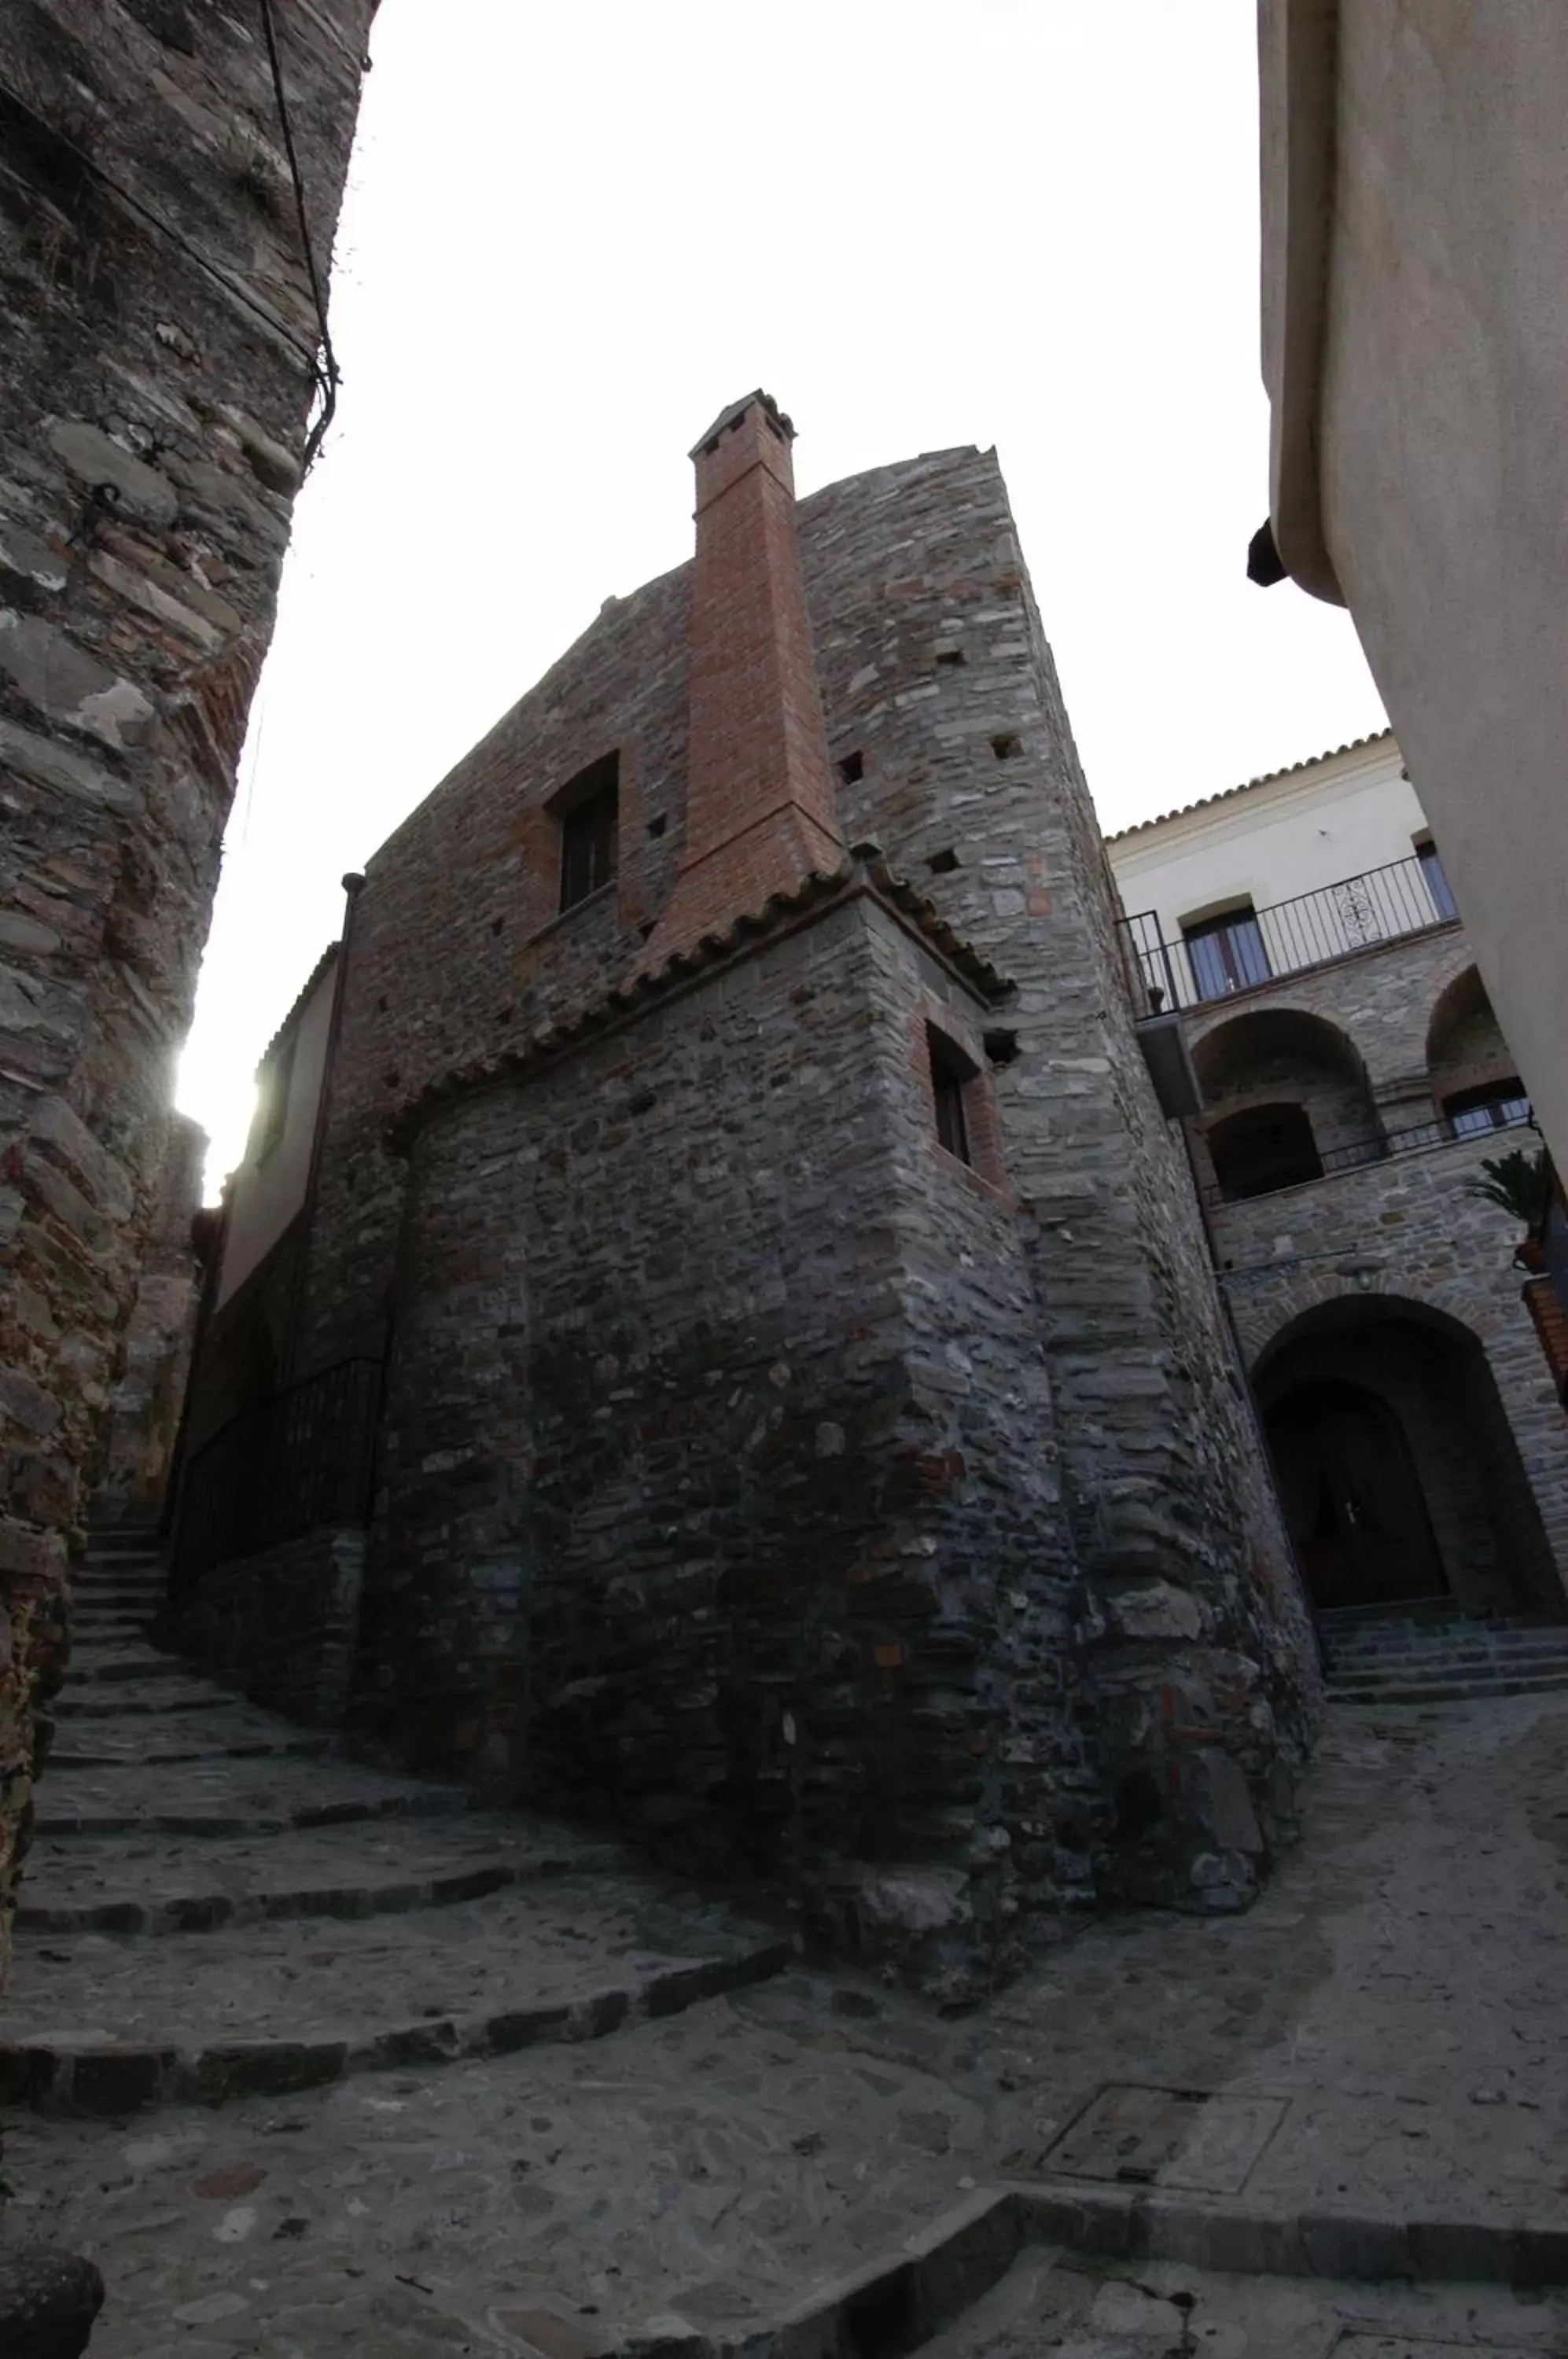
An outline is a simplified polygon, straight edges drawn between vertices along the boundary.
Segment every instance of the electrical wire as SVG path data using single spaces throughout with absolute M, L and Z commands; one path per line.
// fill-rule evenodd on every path
M 324 294 L 311 243 L 305 197 L 285 89 L 272 0 L 258 0 L 279 121 L 293 188 L 297 219 L 320 332 L 320 346 L 311 364 L 322 406 L 307 439 L 301 464 L 301 480 L 310 471 L 334 415 L 340 375 L 329 331 Z

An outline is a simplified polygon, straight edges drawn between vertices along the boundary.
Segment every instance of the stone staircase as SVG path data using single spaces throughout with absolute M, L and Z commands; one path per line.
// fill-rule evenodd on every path
M 779 1933 L 646 1873 L 617 1846 L 526 1814 L 474 1810 L 465 1790 L 364 1767 L 340 1756 L 331 1736 L 282 1723 L 153 1647 L 144 1635 L 163 1599 L 163 1571 L 147 1534 L 98 1534 L 75 1581 L 72 1659 L 55 1709 L 57 1738 L 35 1801 L 37 1835 L 23 1888 L 0 2054 L 0 2100 L 59 2114 L 120 2116 L 147 2106 L 305 2090 L 379 2070 L 499 2056 L 534 2044 L 587 2040 L 773 1974 L 790 1954 Z
M 1433 1703 L 1568 1691 L 1568 1626 L 1511 1616 L 1483 1619 L 1466 1614 L 1446 1600 L 1401 1607 L 1351 1609 L 1324 1613 L 1320 1618 L 1330 1699 L 1352 1704 Z

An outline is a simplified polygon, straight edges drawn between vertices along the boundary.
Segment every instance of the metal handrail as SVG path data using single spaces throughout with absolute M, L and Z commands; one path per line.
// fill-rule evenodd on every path
M 1151 1012 L 1192 1008 L 1266 987 L 1278 977 L 1327 963 L 1376 945 L 1457 921 L 1437 898 L 1423 862 L 1412 856 L 1261 908 L 1244 908 L 1234 912 L 1238 925 L 1250 919 L 1253 929 L 1237 963 L 1264 968 L 1218 981 L 1219 953 L 1205 974 L 1194 962 L 1193 941 L 1185 936 L 1170 942 L 1162 935 L 1158 911 L 1147 911 L 1120 919 L 1140 973 Z
M 379 1411 L 382 1369 L 378 1360 L 353 1359 L 337 1363 L 238 1413 L 190 1456 L 181 1475 L 170 1561 L 170 1593 L 178 1593 L 214 1564 L 250 1556 L 290 1538 L 332 1524 L 357 1525 L 367 1521 L 375 1440 Z
M 1282 1180 L 1278 1188 L 1256 1190 L 1244 1196 L 1230 1194 L 1217 1180 L 1203 1184 L 1203 1201 L 1212 1207 L 1253 1201 L 1290 1188 L 1306 1186 L 1396 1157 L 1453 1144 L 1475 1144 L 1497 1132 L 1530 1125 L 1534 1116 L 1527 1105 L 1525 1110 L 1490 1126 L 1488 1131 L 1461 1132 L 1449 1117 L 1389 1132 L 1373 1134 L 1320 1155 L 1321 1170 L 1308 1179 Z

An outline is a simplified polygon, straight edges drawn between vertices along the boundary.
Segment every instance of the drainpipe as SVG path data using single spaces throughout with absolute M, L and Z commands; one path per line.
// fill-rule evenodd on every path
M 366 881 L 362 872 L 348 872 L 341 880 L 346 900 L 334 979 L 333 995 L 303 1202 L 298 1217 L 303 1225 L 289 1317 L 287 1343 L 278 1390 L 285 1390 L 299 1379 L 309 1267 L 318 1191 L 345 1002 L 357 899 Z

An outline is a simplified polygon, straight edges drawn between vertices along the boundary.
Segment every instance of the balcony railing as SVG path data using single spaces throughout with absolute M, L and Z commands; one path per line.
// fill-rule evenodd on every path
M 1121 920 L 1147 995 L 1148 1012 L 1192 1007 L 1259 987 L 1273 979 L 1333 962 L 1360 950 L 1453 922 L 1454 911 L 1440 873 L 1433 878 L 1421 859 L 1411 857 L 1260 909 L 1237 909 L 1225 926 L 1171 940 L 1163 939 L 1158 912 L 1145 912 Z
M 379 1407 L 381 1367 L 375 1360 L 350 1360 L 338 1364 L 235 1416 L 191 1457 L 181 1480 L 171 1557 L 170 1591 L 177 1593 L 215 1563 L 241 1559 L 323 1526 L 361 1524 L 367 1518 L 374 1444 Z
M 1528 1103 L 1520 1101 L 1517 1112 L 1508 1112 L 1479 1130 L 1463 1127 L 1452 1117 L 1367 1136 L 1319 1155 L 1320 1170 L 1303 1177 L 1298 1172 L 1271 1185 L 1255 1184 L 1241 1192 L 1228 1190 L 1222 1183 L 1210 1182 L 1203 1188 L 1204 1201 L 1214 1207 L 1251 1201 L 1294 1187 L 1305 1186 L 1399 1156 L 1457 1143 L 1474 1144 L 1498 1132 L 1529 1125 L 1534 1117 Z

